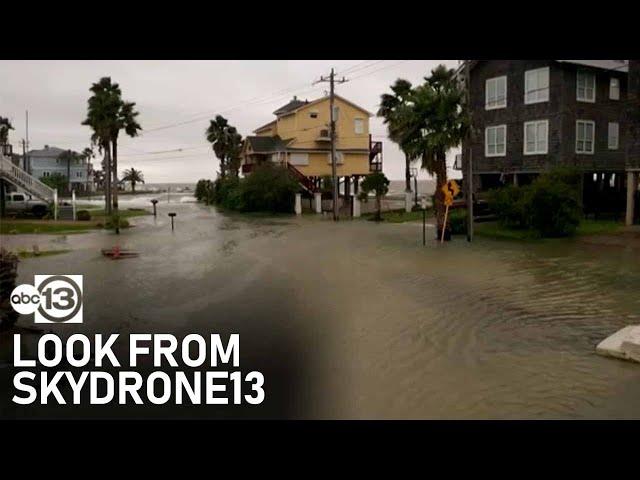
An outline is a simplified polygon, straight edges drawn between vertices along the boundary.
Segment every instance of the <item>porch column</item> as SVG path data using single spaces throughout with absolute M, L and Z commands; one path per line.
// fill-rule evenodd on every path
M 634 217 L 635 203 L 635 196 L 637 188 L 637 172 L 629 171 L 627 174 L 627 194 L 625 225 L 629 226 L 633 224 Z
M 359 177 L 360 176 L 356 175 L 354 177 L 354 193 L 357 197 L 358 192 L 359 182 Z
M 349 176 L 345 176 L 344 179 L 344 194 L 346 199 L 348 199 L 350 196 L 351 190 L 350 186 L 351 187 L 350 177 Z
M 301 215 L 302 211 L 301 198 L 301 193 L 296 193 L 295 196 L 295 211 L 296 215 Z
M 315 192 L 314 193 L 314 205 L 315 213 L 319 214 L 322 213 L 322 203 L 321 192 L 317 191 Z
M 360 217 L 361 215 L 360 200 L 359 200 L 357 195 L 355 193 L 352 197 L 353 211 L 353 217 L 356 218 Z
M 517 173 L 514 173 L 513 176 L 513 185 L 517 187 L 518 185 L 518 178 Z

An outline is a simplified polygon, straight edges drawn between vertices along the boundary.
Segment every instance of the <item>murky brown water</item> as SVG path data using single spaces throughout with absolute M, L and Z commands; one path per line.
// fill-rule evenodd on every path
M 85 275 L 85 329 L 108 332 L 240 332 L 250 368 L 263 369 L 278 402 L 275 416 L 301 418 L 640 418 L 640 365 L 596 356 L 593 349 L 600 340 L 627 324 L 640 323 L 640 255 L 638 250 L 559 241 L 528 245 L 479 239 L 471 246 L 460 238 L 445 246 L 421 246 L 421 226 L 412 224 L 375 224 L 364 221 L 333 222 L 315 217 L 250 218 L 224 215 L 196 204 L 163 204 L 157 221 L 147 217 L 122 235 L 122 246 L 141 251 L 139 258 L 115 262 L 100 257 L 98 248 L 113 245 L 115 236 L 103 232 L 57 239 L 57 246 L 76 249 L 70 254 L 22 261 L 19 280 L 31 282 L 33 273 L 76 273 Z M 175 234 L 171 234 L 166 212 L 178 211 Z M 78 331 L 72 326 L 63 326 L 68 333 Z M 9 415 L 22 413 L 9 407 Z

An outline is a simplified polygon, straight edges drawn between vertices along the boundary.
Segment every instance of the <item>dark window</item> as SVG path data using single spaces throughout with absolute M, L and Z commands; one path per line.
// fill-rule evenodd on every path
M 24 196 L 22 195 L 14 195 L 14 201 L 24 201 Z

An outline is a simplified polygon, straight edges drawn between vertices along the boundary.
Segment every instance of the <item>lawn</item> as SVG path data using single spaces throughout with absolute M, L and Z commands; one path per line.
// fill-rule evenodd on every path
M 421 210 L 407 212 L 404 209 L 400 210 L 394 210 L 382 212 L 383 221 L 393 223 L 400 223 L 409 222 L 422 221 L 423 217 L 423 211 Z M 375 212 L 362 214 L 361 219 L 370 220 L 374 218 Z M 428 208 L 426 213 L 428 218 L 433 215 L 432 211 Z
M 104 209 L 96 209 L 92 210 L 86 209 L 90 212 L 91 220 L 85 221 L 50 220 L 16 219 L 12 219 L 4 218 L 0 220 L 0 234 L 64 234 L 85 233 L 93 229 L 97 229 L 104 228 L 108 218 L 105 214 Z M 120 211 L 120 228 L 127 228 L 130 226 L 127 218 L 151 214 L 151 212 L 145 209 L 124 209 Z
M 474 227 L 474 233 L 479 236 L 498 239 L 525 241 L 539 241 L 546 240 L 539 237 L 534 231 L 525 229 L 514 229 L 505 227 L 500 225 L 496 222 L 488 222 L 484 223 L 476 223 Z M 618 232 L 623 228 L 623 223 L 609 220 L 589 220 L 582 220 L 576 231 L 576 236 L 583 236 L 605 234 L 614 234 Z
M 49 256 L 67 253 L 72 250 L 48 250 L 36 252 L 28 250 L 19 250 L 17 255 L 21 258 L 32 258 Z

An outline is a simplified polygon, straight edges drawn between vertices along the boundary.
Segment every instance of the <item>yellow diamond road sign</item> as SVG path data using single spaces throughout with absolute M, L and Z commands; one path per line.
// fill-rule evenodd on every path
M 444 194 L 444 204 L 447 206 L 452 206 L 454 197 L 457 196 L 460 191 L 458 184 L 453 180 L 451 180 L 441 187 Z

